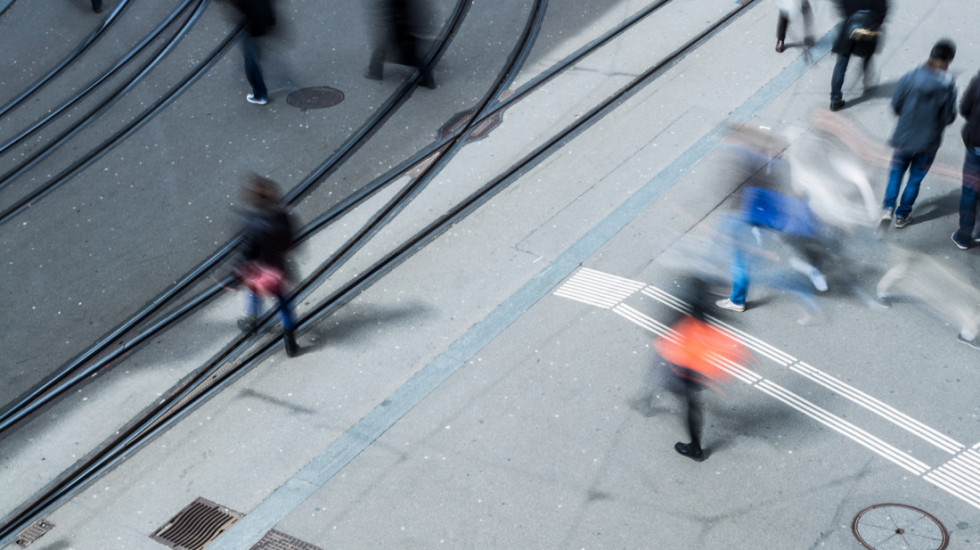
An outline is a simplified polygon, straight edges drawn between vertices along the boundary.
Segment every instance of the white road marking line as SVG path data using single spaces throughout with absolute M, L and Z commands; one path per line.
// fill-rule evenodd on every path
M 564 284 L 554 294 L 605 309 L 611 308 L 645 286 L 645 284 L 597 271 L 584 268 L 578 271 Z
M 873 397 L 803 362 L 791 365 L 790 369 L 864 407 L 904 429 L 916 435 L 941 449 L 953 454 L 963 450 L 965 446 L 942 433 L 916 420 Z

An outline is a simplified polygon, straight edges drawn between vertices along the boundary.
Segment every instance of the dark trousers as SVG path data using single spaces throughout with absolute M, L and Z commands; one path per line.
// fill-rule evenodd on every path
M 836 63 L 833 72 L 831 86 L 831 104 L 839 103 L 843 101 L 843 95 L 842 90 L 845 78 L 846 69 L 849 63 L 849 55 L 838 55 Z M 863 64 L 862 68 L 866 76 L 870 68 L 871 56 L 862 57 Z
M 703 409 L 700 394 L 703 386 L 695 381 L 681 377 L 683 384 L 681 392 L 686 408 L 686 422 L 691 444 L 698 448 L 701 448 L 701 439 L 703 423 Z
M 808 0 L 802 0 L 801 5 L 801 10 L 803 17 L 805 37 L 812 40 L 812 10 Z M 785 10 L 780 10 L 777 26 L 777 41 L 785 41 L 786 33 L 789 21 L 789 15 Z
M 243 54 L 246 77 L 253 90 L 252 94 L 257 99 L 267 99 L 268 94 L 259 63 L 260 49 L 256 38 L 246 34 L 243 39 Z
M 978 210 L 978 199 L 980 199 L 980 148 L 967 148 L 964 162 L 960 204 L 959 205 L 959 228 L 956 234 L 956 238 L 965 244 L 972 241 Z

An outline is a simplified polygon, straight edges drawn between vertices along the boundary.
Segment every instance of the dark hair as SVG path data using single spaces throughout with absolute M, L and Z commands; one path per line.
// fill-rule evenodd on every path
M 955 44 L 950 39 L 942 39 L 934 45 L 930 53 L 930 58 L 933 59 L 947 62 L 951 62 L 955 56 L 956 48 Z
M 280 197 L 277 184 L 272 180 L 253 173 L 247 176 L 245 187 L 246 200 L 254 207 L 261 208 L 268 208 L 279 203 Z

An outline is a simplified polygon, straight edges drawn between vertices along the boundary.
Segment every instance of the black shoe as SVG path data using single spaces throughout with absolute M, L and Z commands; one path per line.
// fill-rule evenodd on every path
M 257 322 L 256 318 L 249 316 L 245 316 L 247 317 L 240 318 L 237 323 L 240 330 L 248 334 L 254 333 L 257 328 Z
M 836 102 L 831 102 L 830 107 L 829 107 L 831 111 L 835 112 L 839 111 L 843 109 L 845 105 L 845 101 L 841 100 Z
M 681 442 L 677 442 L 674 447 L 676 452 L 697 462 L 701 462 L 705 460 L 705 458 L 703 451 L 700 446 L 694 443 L 690 443 L 686 444 Z
M 778 53 L 782 53 L 785 49 L 783 40 L 777 40 L 776 46 L 775 47 L 775 51 Z
M 814 37 L 810 36 L 806 36 L 804 39 L 804 46 L 807 48 L 813 47 L 815 43 Z
M 287 356 L 291 357 L 295 357 L 300 353 L 300 349 L 295 339 L 294 335 L 292 331 L 285 331 L 284 334 L 284 340 Z

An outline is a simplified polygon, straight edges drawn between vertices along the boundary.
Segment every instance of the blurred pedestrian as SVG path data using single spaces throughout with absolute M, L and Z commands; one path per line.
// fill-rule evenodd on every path
M 430 67 L 424 63 L 424 56 L 421 50 L 419 37 L 424 27 L 422 21 L 425 10 L 419 0 L 374 0 L 374 14 L 372 42 L 373 48 L 368 68 L 364 77 L 374 80 L 382 80 L 385 59 L 415 67 L 419 70 L 421 78 L 420 85 L 433 90 L 436 86 Z
M 284 340 L 288 356 L 298 355 L 299 349 L 294 337 L 294 320 L 287 295 L 287 275 L 286 254 L 294 239 L 293 225 L 288 214 L 282 206 L 276 184 L 268 178 L 252 175 L 246 181 L 244 192 L 249 207 L 244 224 L 239 250 L 241 254 L 234 273 L 249 292 L 246 309 L 246 317 L 239 320 L 239 327 L 248 334 L 258 329 L 258 321 L 263 297 L 271 296 L 276 298 L 282 321 Z
M 669 332 L 655 341 L 654 346 L 660 356 L 669 366 L 667 389 L 680 396 L 684 403 L 686 425 L 690 440 L 688 443 L 676 442 L 674 448 L 676 452 L 698 462 L 707 459 L 706 449 L 702 446 L 703 408 L 700 394 L 702 389 L 709 388 L 720 391 L 720 385 L 731 378 L 731 374 L 723 366 L 731 368 L 731 364 L 741 365 L 749 356 L 744 347 L 730 336 L 708 322 L 709 305 L 707 285 L 699 278 L 691 277 L 685 282 L 681 297 L 690 305 L 689 313 L 683 315 L 672 324 Z
M 269 34 L 276 25 L 275 13 L 270 0 L 233 0 L 234 5 L 240 13 L 245 31 L 242 43 L 245 73 L 248 81 L 252 88 L 252 92 L 247 95 L 247 101 L 254 104 L 263 105 L 268 102 L 268 91 L 262 73 L 260 62 L 261 55 L 260 38 Z
M 935 158 L 941 143 L 945 127 L 955 121 L 957 91 L 955 81 L 947 70 L 955 55 L 955 46 L 951 41 L 943 39 L 935 44 L 926 63 L 904 75 L 900 80 L 892 96 L 891 106 L 898 119 L 896 127 L 888 143 L 895 149 L 892 157 L 888 182 L 883 201 L 883 209 L 880 223 L 884 229 L 893 216 L 896 228 L 906 227 L 911 221 L 911 210 L 918 194 L 920 185 Z M 907 170 L 909 177 L 897 208 L 895 207 L 902 181 Z
M 777 39 L 775 50 L 778 53 L 782 53 L 785 49 L 785 40 L 791 12 L 799 11 L 802 15 L 804 30 L 804 45 L 807 49 L 812 46 L 814 42 L 813 35 L 813 20 L 812 9 L 809 0 L 780 0 L 779 9 L 779 17 L 777 25 Z
M 103 10 L 103 5 L 102 0 L 92 0 L 91 3 L 92 10 L 96 13 L 101 13 Z
M 872 57 L 877 48 L 882 26 L 888 10 L 888 0 L 836 0 L 843 20 L 839 27 L 839 32 L 831 49 L 837 56 L 831 83 L 830 110 L 835 111 L 842 109 L 845 105 L 842 91 L 847 67 L 851 55 L 862 58 L 865 92 L 869 88 L 872 80 Z
M 960 101 L 959 112 L 966 120 L 962 132 L 962 136 L 966 149 L 963 170 L 960 205 L 959 206 L 959 228 L 952 236 L 952 240 L 957 247 L 964 250 L 973 245 L 973 233 L 978 212 L 978 201 L 980 201 L 980 72 L 970 82 Z

